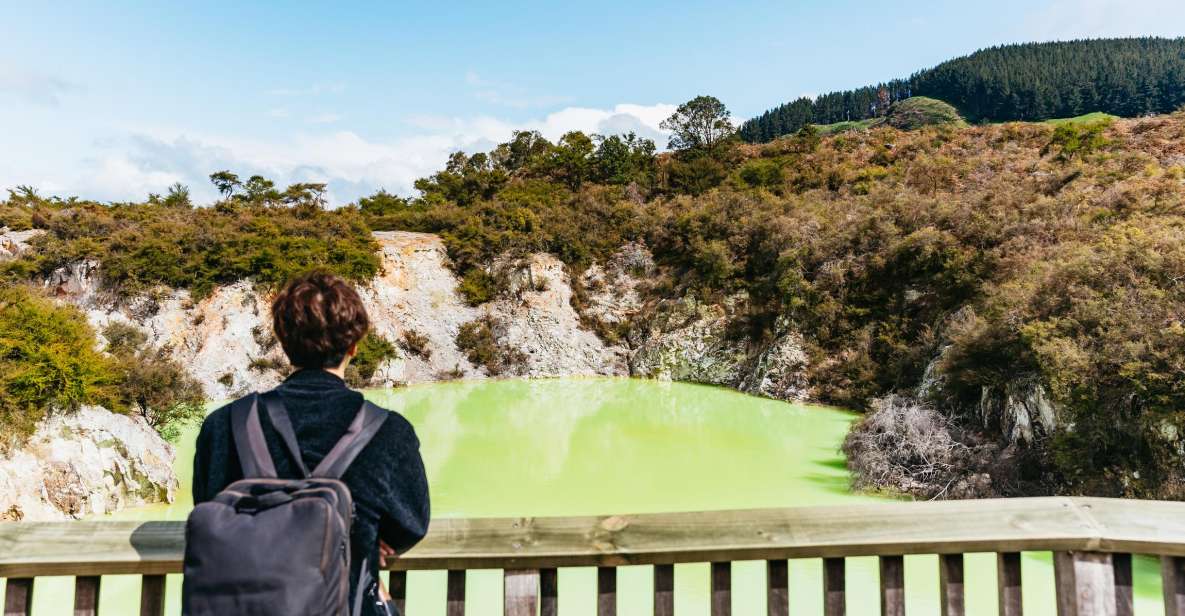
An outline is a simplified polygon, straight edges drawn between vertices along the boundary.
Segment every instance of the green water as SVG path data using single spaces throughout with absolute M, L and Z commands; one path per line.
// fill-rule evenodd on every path
M 524 381 L 455 382 L 371 392 L 368 397 L 405 415 L 417 428 L 431 487 L 434 517 L 533 516 L 655 512 L 847 504 L 875 501 L 872 497 L 850 493 L 843 458 L 836 450 L 855 415 L 828 407 L 788 404 L 700 385 L 621 379 L 563 379 Z M 936 556 L 907 557 L 907 608 L 910 614 L 939 614 Z M 996 614 L 994 554 L 975 554 L 966 558 L 968 613 Z M 1025 614 L 1055 614 L 1048 554 L 1027 554 L 1023 565 Z M 821 568 L 819 559 L 791 560 L 791 611 L 795 614 L 821 614 Z M 849 614 L 878 614 L 876 558 L 848 559 L 847 576 Z M 594 615 L 595 571 L 591 569 L 561 569 L 559 611 L 565 616 Z M 708 565 L 695 564 L 676 567 L 676 608 L 682 616 L 708 615 Z M 764 563 L 750 562 L 734 564 L 733 589 L 735 615 L 764 615 Z M 409 575 L 408 613 L 412 616 L 443 616 L 445 600 L 444 573 L 415 571 Z M 627 566 L 618 571 L 619 614 L 626 616 L 651 614 L 651 568 Z M 122 513 L 120 518 L 183 519 L 191 506 L 187 482 L 190 476 L 194 428 L 182 435 L 176 467 L 183 484 L 177 503 Z M 470 572 L 466 591 L 469 615 L 500 615 L 501 583 L 499 571 Z M 136 614 L 138 577 L 109 575 L 102 581 L 101 608 L 110 615 Z M 35 616 L 71 614 L 72 581 L 67 578 L 40 578 L 35 593 Z M 1161 614 L 1159 577 L 1153 560 L 1137 560 L 1137 613 Z M 180 579 L 170 575 L 168 588 L 170 612 L 179 613 Z

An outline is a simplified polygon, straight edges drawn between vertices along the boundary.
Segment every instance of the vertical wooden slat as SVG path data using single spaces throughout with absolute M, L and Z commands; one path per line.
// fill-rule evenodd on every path
M 598 572 L 597 595 L 597 616 L 616 616 L 616 567 L 599 567 Z
M 845 583 L 845 563 L 843 558 L 824 558 L 823 566 L 824 616 L 844 616 L 846 612 Z
M 1185 557 L 1161 556 L 1161 569 L 1165 612 L 1165 616 L 1185 616 Z
M 466 580 L 466 571 L 462 570 L 449 570 L 447 574 L 446 605 L 446 616 L 464 616 L 465 610 Z
M 142 575 L 142 581 L 140 607 L 140 616 L 163 616 L 164 610 L 165 582 L 165 576 L 161 575 Z
M 98 602 L 101 580 L 100 576 L 77 576 L 75 582 L 74 609 L 73 616 L 98 616 Z
M 540 584 L 541 588 L 540 611 L 540 616 L 557 616 L 558 610 L 558 574 L 555 568 L 540 569 Z
M 1134 616 L 1133 580 L 1133 560 L 1131 554 L 1121 553 L 1116 553 L 1112 555 L 1113 574 L 1115 587 L 1116 611 L 1117 616 Z
M 711 567 L 711 607 L 710 612 L 711 616 L 731 616 L 731 562 L 712 562 Z
M 1021 555 L 1017 552 L 1003 552 L 997 554 L 997 574 L 999 605 L 999 615 L 1004 616 L 1021 616 L 1022 612 L 1021 577 Z
M 4 616 L 30 616 L 32 609 L 32 602 L 34 586 L 34 578 L 9 578 L 6 582 Z
M 405 609 L 407 592 L 407 571 L 390 571 L 389 584 L 389 592 L 396 607 L 401 614 L 406 613 Z
M 964 558 L 962 554 L 939 554 L 941 616 L 965 616 Z
M 905 612 L 904 587 L 904 560 L 902 556 L 881 556 L 879 560 L 881 597 L 881 616 L 904 616 Z
M 1116 596 L 1113 562 L 1110 554 L 1095 552 L 1054 552 L 1054 562 L 1057 608 L 1058 616 L 1116 616 Z
M 654 616 L 673 616 L 674 612 L 674 565 L 654 565 Z
M 788 562 L 784 560 L 768 560 L 767 565 L 767 616 L 789 616 L 788 568 Z
M 537 616 L 539 589 L 539 570 L 505 570 L 504 575 L 504 616 Z

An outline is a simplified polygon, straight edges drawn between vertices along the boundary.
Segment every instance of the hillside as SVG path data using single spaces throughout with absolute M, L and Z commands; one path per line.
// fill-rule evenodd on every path
M 1185 39 L 1128 38 L 1006 45 L 989 48 L 921 70 L 911 76 L 853 90 L 828 93 L 813 99 L 801 98 L 776 107 L 745 123 L 739 133 L 748 142 L 764 142 L 796 131 L 804 125 L 857 121 L 883 115 L 893 102 L 917 95 L 939 99 L 955 106 L 966 119 L 974 123 L 1020 120 L 1035 121 L 1100 112 L 1126 117 L 1170 112 L 1185 104 Z
M 1185 383 L 1177 367 L 1184 365 L 1185 259 L 1185 113 L 1136 120 L 1086 119 L 1068 123 L 944 124 L 906 131 L 886 125 L 826 137 L 808 131 L 764 146 L 721 141 L 659 155 L 645 139 L 569 134 L 556 143 L 526 132 L 488 153 L 456 154 L 445 169 L 419 182 L 420 196 L 410 199 L 379 193 L 339 210 L 235 188 L 208 209 L 167 197 L 114 206 L 17 194 L 0 205 L 4 225 L 45 231 L 2 270 L 10 281 L 59 277 L 61 265 L 91 259 L 98 264 L 92 297 L 111 297 L 132 320 L 221 297 L 229 276 L 251 279 L 263 293 L 286 272 L 320 264 L 363 282 L 388 269 L 374 252 L 370 231 L 414 231 L 439 235 L 459 296 L 456 314 L 472 314 L 464 336 L 451 331 L 432 344 L 466 354 L 469 374 L 534 374 L 527 340 L 553 340 L 525 333 L 546 320 L 516 310 L 533 293 L 562 298 L 576 316 L 564 320 L 628 357 L 629 372 L 722 384 L 784 398 L 809 399 L 873 412 L 855 435 L 892 431 L 920 417 L 951 442 L 938 468 L 904 481 L 886 480 L 881 467 L 912 468 L 907 447 L 871 451 L 864 440 L 851 445 L 853 464 L 866 484 L 948 497 L 1051 492 L 1184 498 Z M 533 265 L 541 252 L 555 256 L 546 278 Z M 277 368 L 243 358 L 243 374 Z M 409 354 L 418 346 L 413 339 L 389 338 Z M 268 343 L 247 326 L 248 348 Z M 457 372 L 425 370 L 426 378 L 452 378 Z M 217 329 L 223 319 L 192 317 Z M 191 287 L 191 301 L 169 289 Z M 231 274 L 214 269 L 220 263 L 234 264 Z

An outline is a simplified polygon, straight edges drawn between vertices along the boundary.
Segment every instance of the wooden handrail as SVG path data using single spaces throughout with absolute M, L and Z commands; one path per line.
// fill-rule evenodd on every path
M 1112 499 L 1054 497 L 936 502 L 902 502 L 854 506 L 549 518 L 435 519 L 425 541 L 392 564 L 391 591 L 401 606 L 406 596 L 406 570 L 448 570 L 447 615 L 464 614 L 466 569 L 504 569 L 505 614 L 556 614 L 557 567 L 597 567 L 597 616 L 615 615 L 617 566 L 654 565 L 654 614 L 673 613 L 673 563 L 710 562 L 712 615 L 730 614 L 732 561 L 767 560 L 767 601 L 771 616 L 787 614 L 787 558 L 823 557 L 823 607 L 827 616 L 845 613 L 844 557 L 880 556 L 881 603 L 885 614 L 904 614 L 904 554 L 938 554 L 943 614 L 964 613 L 963 553 L 996 552 L 1000 614 L 1020 614 L 1021 551 L 1053 551 L 1059 614 L 1131 614 L 1132 598 L 1131 553 L 1160 555 L 1167 613 L 1185 614 L 1185 503 Z M 36 576 L 76 575 L 75 614 L 96 614 L 101 575 L 142 574 L 141 615 L 160 616 L 163 612 L 164 574 L 181 572 L 185 526 L 178 522 L 80 521 L 55 523 L 0 523 L 0 577 L 8 578 L 4 614 L 28 614 Z
M 1091 498 L 1053 497 L 965 501 L 909 502 L 849 506 L 577 517 L 461 519 L 434 519 L 427 539 L 392 565 L 397 570 L 529 569 L 581 566 L 609 566 L 795 558 L 1037 551 L 1095 551 L 1185 556 L 1185 503 Z M 180 572 L 183 553 L 183 522 L 78 521 L 51 523 L 0 523 L 0 578 L 63 575 L 162 574 Z

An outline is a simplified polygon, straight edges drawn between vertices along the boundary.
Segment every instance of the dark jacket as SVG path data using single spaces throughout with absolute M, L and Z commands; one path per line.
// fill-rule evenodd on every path
M 352 586 L 358 578 L 361 561 L 366 557 L 377 580 L 378 538 L 402 554 L 426 535 L 430 516 L 428 488 L 417 437 L 410 423 L 398 413 L 392 413 L 371 442 L 359 455 L 343 477 L 355 502 L 356 514 L 351 536 Z M 277 389 L 288 411 L 306 467 L 314 468 L 344 433 L 363 401 L 361 393 L 349 389 L 342 379 L 326 371 L 306 369 L 293 373 Z M 195 505 L 213 499 L 219 491 L 243 476 L 233 439 L 228 405 L 213 412 L 205 419 L 198 437 L 194 462 L 193 499 Z M 259 414 L 269 450 L 280 478 L 299 478 L 299 472 L 265 412 Z

